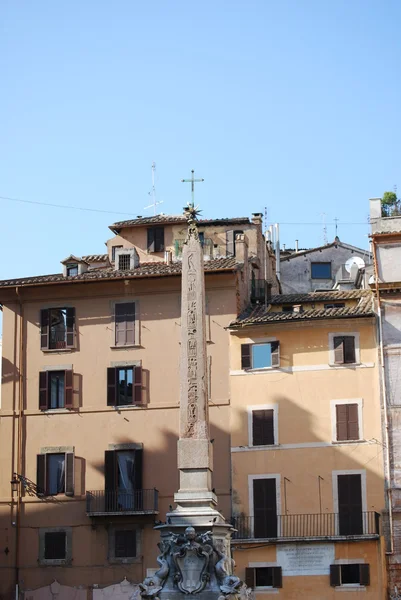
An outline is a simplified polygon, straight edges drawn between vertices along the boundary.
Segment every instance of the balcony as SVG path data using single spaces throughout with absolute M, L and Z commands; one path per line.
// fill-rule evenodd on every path
M 96 490 L 88 491 L 86 495 L 86 511 L 87 515 L 93 517 L 100 516 L 123 515 L 135 515 L 158 514 L 158 490 L 154 489 L 142 489 L 131 492 L 121 491 L 112 491 Z
M 232 518 L 232 524 L 236 530 L 233 535 L 233 540 L 240 540 L 249 542 L 262 539 L 279 541 L 294 540 L 347 539 L 378 538 L 380 531 L 380 515 L 373 511 L 347 514 L 329 513 L 279 515 L 275 518 L 269 518 L 264 515 L 259 517 L 241 516 Z

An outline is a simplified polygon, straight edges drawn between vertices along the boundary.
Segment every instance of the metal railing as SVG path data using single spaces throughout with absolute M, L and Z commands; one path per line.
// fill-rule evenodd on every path
M 61 349 L 66 348 L 66 330 L 58 330 L 50 329 L 49 336 L 49 348 L 52 349 Z
M 86 496 L 86 511 L 88 515 L 126 514 L 131 514 L 136 513 L 140 514 L 151 513 L 158 513 L 158 489 L 141 489 L 130 492 L 124 491 L 111 491 L 97 490 L 87 491 Z
M 373 511 L 364 512 L 352 511 L 348 513 L 326 513 L 279 515 L 274 518 L 263 515 L 259 517 L 243 516 L 233 517 L 232 524 L 237 531 L 233 533 L 233 539 L 261 539 L 339 537 L 379 535 L 380 527 L 380 514 Z

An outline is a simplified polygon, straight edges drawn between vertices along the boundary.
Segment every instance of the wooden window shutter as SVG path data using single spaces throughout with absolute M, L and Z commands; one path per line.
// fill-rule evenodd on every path
M 155 250 L 155 232 L 154 228 L 148 228 L 147 233 L 147 248 L 148 252 L 154 252 Z
M 142 365 L 138 365 L 133 367 L 134 373 L 133 372 L 134 390 L 133 398 L 135 404 L 141 404 L 142 402 Z
M 252 364 L 251 363 L 251 344 L 242 344 L 241 347 L 241 366 L 242 370 L 251 368 Z
M 142 490 L 143 484 L 143 451 L 144 450 L 140 449 L 135 450 L 134 473 L 134 490 Z
M 135 305 L 134 301 L 129 303 L 117 303 L 115 306 L 115 344 L 118 346 L 133 345 L 135 342 Z
M 66 370 L 65 373 L 65 395 L 64 402 L 65 408 L 73 409 L 73 371 L 71 370 Z
M 226 231 L 226 257 L 230 257 L 234 256 L 235 250 L 234 239 L 235 235 L 233 230 L 228 230 L 230 231 Z
M 47 371 L 39 372 L 39 410 L 48 410 L 48 387 L 49 389 L 48 382 L 49 380 Z
M 164 251 L 164 227 L 156 227 L 154 231 L 154 235 L 155 241 L 154 245 L 155 249 L 156 252 L 160 252 Z
M 113 367 L 107 368 L 107 406 L 115 406 L 117 399 L 117 369 Z
M 254 588 L 255 586 L 255 568 L 246 568 L 245 571 L 245 584 L 250 588 Z
M 272 567 L 273 585 L 274 588 L 281 588 L 282 586 L 282 568 L 278 566 L 279 567 Z
M 65 495 L 70 496 L 74 496 L 74 453 L 66 453 L 65 456 Z
M 339 441 L 348 440 L 348 412 L 346 404 L 337 404 L 336 407 L 336 430 L 337 434 L 336 438 L 338 442 Z
M 371 585 L 370 584 L 370 568 L 369 564 L 360 564 L 359 566 L 360 580 L 360 585 L 367 586 Z
M 49 345 L 49 309 L 42 309 L 41 312 L 41 349 L 48 349 Z
M 37 468 L 36 483 L 38 491 L 38 496 L 42 496 L 46 495 L 46 454 L 38 454 L 37 457 Z
M 131 302 L 133 303 L 128 303 L 124 304 L 125 308 L 125 320 L 126 330 L 125 345 L 133 345 L 135 342 L 135 303 Z
M 67 307 L 66 310 L 66 347 L 70 348 L 75 347 L 75 307 Z
M 360 437 L 359 431 L 358 410 L 358 404 L 347 404 L 348 420 L 348 438 L 346 439 L 353 440 L 358 440 Z
M 252 442 L 254 446 L 265 445 L 274 445 L 274 413 L 273 409 L 268 409 L 266 410 L 254 410 L 252 414 Z
M 279 343 L 280 342 L 276 341 L 271 343 L 271 363 L 272 367 L 276 367 L 279 366 L 280 362 L 279 351 Z
M 340 569 L 340 565 L 334 564 L 336 565 L 330 565 L 330 586 L 335 587 L 340 586 L 341 584 Z
M 333 338 L 334 354 L 334 363 L 339 364 L 343 364 L 344 362 L 344 338 L 341 336 L 336 336 Z
M 117 458 L 115 450 L 109 450 L 105 452 L 105 492 L 114 492 L 117 488 Z
M 353 336 L 344 336 L 343 341 L 344 339 L 344 363 L 355 363 L 355 337 Z

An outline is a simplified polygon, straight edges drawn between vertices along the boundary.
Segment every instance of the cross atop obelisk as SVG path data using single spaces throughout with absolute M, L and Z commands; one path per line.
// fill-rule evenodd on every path
M 194 199 L 195 183 L 201 182 L 205 182 L 203 178 L 199 179 L 195 179 L 194 176 L 194 169 L 192 169 L 191 172 L 191 179 L 181 179 L 181 182 L 184 182 L 191 183 L 191 191 L 192 207 L 194 207 Z
M 198 209 L 191 203 L 184 210 L 188 225 L 188 230 L 182 253 L 182 282 L 181 327 L 180 406 L 180 435 L 178 443 L 178 465 L 180 476 L 180 488 L 174 499 L 181 508 L 190 507 L 194 510 L 203 510 L 207 507 L 211 508 L 218 502 L 212 490 L 211 476 L 212 472 L 212 452 L 209 433 L 208 398 L 206 369 L 207 362 L 205 315 L 205 292 L 203 252 L 199 239 L 197 224 Z

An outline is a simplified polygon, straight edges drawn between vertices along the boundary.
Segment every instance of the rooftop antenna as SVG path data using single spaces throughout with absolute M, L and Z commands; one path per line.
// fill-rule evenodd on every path
M 336 217 L 334 218 L 335 226 L 335 237 L 337 237 L 338 231 L 338 223 L 339 219 Z
M 326 217 L 326 213 L 321 213 L 323 228 L 323 244 L 326 245 L 328 244 L 327 231 Z
M 162 201 L 157 201 L 156 199 L 155 182 L 155 175 L 156 165 L 154 161 L 152 163 L 152 188 L 150 192 L 148 192 L 148 195 L 152 197 L 152 203 L 144 208 L 144 210 L 148 209 L 153 207 L 154 211 L 154 215 L 156 215 L 156 207 L 160 204 L 164 202 Z

